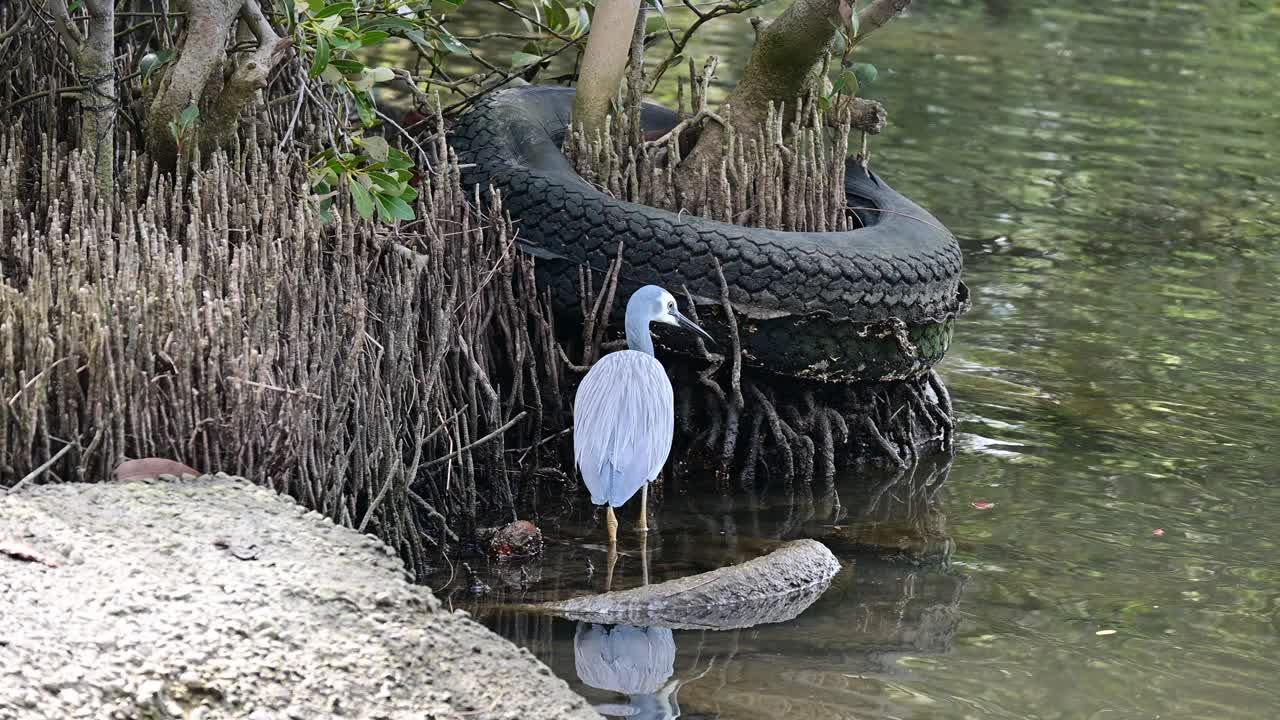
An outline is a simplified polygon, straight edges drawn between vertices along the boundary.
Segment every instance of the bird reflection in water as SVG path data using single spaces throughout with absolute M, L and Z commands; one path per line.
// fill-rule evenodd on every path
M 602 625 L 578 621 L 574 639 L 575 668 L 580 681 L 591 687 L 627 695 L 629 703 L 595 704 L 596 711 L 605 716 L 633 718 L 637 720 L 671 720 L 681 715 L 677 697 L 680 687 L 687 682 L 703 677 L 710 668 L 688 679 L 673 678 L 676 650 L 673 632 L 670 628 L 618 625 Z

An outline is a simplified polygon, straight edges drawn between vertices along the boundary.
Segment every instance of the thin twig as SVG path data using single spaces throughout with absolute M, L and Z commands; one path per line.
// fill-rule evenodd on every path
M 59 451 L 44 463 L 32 471 L 7 490 L 9 494 L 17 491 L 27 483 L 35 479 L 42 474 L 56 463 L 68 452 L 75 446 L 71 444 L 67 444 Z
M 483 437 L 444 456 L 435 459 L 427 463 L 422 468 L 429 469 L 457 457 L 474 448 L 482 445 L 498 437 L 511 427 L 521 420 L 527 415 L 527 411 L 522 411 L 509 420 L 500 427 Z

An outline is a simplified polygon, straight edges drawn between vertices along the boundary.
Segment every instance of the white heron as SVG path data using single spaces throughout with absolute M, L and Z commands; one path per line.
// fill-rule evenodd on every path
M 711 341 L 711 336 L 679 312 L 674 296 L 660 287 L 648 284 L 635 292 L 628 301 L 625 318 L 627 349 L 605 355 L 591 368 L 576 392 L 574 410 L 574 458 L 594 505 L 606 505 L 610 548 L 616 543 L 617 523 L 614 511 L 641 490 L 640 533 L 647 533 L 647 485 L 656 478 L 668 458 L 674 433 L 674 403 L 672 386 L 661 363 L 656 359 L 649 326 L 653 321 L 682 327 Z

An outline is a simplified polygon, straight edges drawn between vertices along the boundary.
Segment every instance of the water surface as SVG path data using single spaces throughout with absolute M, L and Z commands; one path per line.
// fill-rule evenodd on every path
M 888 108 L 892 126 L 873 143 L 873 165 L 891 184 L 925 206 L 961 237 L 975 306 L 958 327 L 955 347 L 940 368 L 954 396 L 962 430 L 958 456 L 899 478 L 850 468 L 839 478 L 837 498 L 777 493 L 755 508 L 694 489 L 668 500 L 651 548 L 651 582 L 752 558 L 779 537 L 823 537 L 847 566 L 828 593 L 794 621 L 730 632 L 615 632 L 476 608 L 483 620 L 537 654 L 595 704 L 619 717 L 750 718 L 1272 718 L 1280 716 L 1280 482 L 1279 402 L 1280 184 L 1276 178 L 1280 124 L 1280 11 L 1272 2 L 1156 1 L 1137 3 L 1025 0 L 1014 3 L 927 2 L 868 41 L 860 58 L 877 64 L 881 79 L 866 90 Z M 553 541 L 542 564 L 494 594 L 535 599 L 603 589 L 602 529 L 583 511 L 546 532 Z M 723 55 L 722 88 L 749 53 L 750 28 L 740 19 L 723 21 L 693 50 Z M 641 567 L 624 512 L 625 555 L 614 572 L 614 587 L 639 584 Z M 589 660 L 614 657 L 613 675 Z M 475 23 L 497 22 L 477 6 Z

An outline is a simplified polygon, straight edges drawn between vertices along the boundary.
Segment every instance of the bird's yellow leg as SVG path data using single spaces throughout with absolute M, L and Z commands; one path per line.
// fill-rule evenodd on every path
M 647 545 L 648 524 L 647 519 L 647 493 L 648 483 L 644 484 L 642 491 L 639 530 L 641 537 L 642 579 L 644 585 L 649 585 L 649 569 Z
M 607 514 L 606 521 L 609 537 L 607 567 L 606 584 L 605 591 L 609 592 L 611 588 L 612 577 L 617 558 L 616 543 L 617 522 L 615 514 L 611 506 L 607 506 Z
M 649 585 L 649 567 L 647 545 L 647 534 L 641 534 L 641 541 L 642 573 L 642 579 L 643 585 Z
M 646 482 L 642 488 L 641 505 L 639 527 L 639 532 L 643 535 L 648 532 L 647 513 L 647 491 L 648 483 Z

